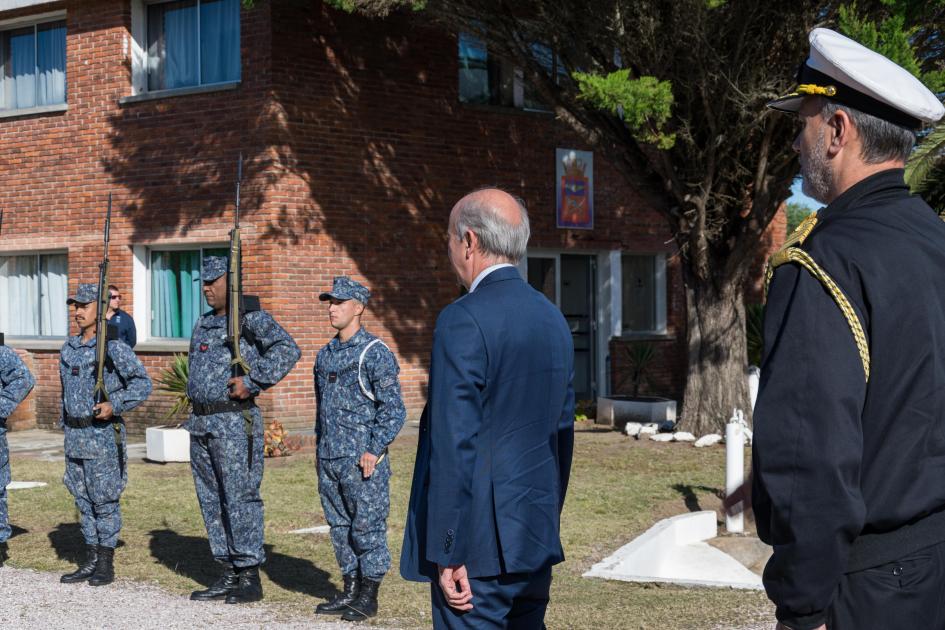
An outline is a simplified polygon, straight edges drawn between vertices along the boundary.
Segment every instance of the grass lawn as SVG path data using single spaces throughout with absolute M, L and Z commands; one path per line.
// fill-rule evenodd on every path
M 696 449 L 690 445 L 637 442 L 613 432 L 578 432 L 569 493 L 562 519 L 567 562 L 556 567 L 547 622 L 548 628 L 731 628 L 766 618 L 772 611 L 763 593 L 718 589 L 691 589 L 584 579 L 582 572 L 661 518 L 693 509 L 715 509 L 720 504 L 715 492 L 724 484 L 724 448 Z M 218 567 L 211 559 L 188 464 L 132 464 L 122 503 L 124 527 L 116 557 L 117 576 L 155 583 L 182 596 L 217 577 Z M 322 598 L 334 594 L 341 581 L 327 535 L 291 535 L 288 531 L 324 523 L 316 489 L 313 454 L 295 456 L 267 461 L 263 487 L 268 561 L 263 570 L 266 602 L 283 606 L 287 613 L 308 614 Z M 73 501 L 61 482 L 64 465 L 13 457 L 13 479 L 48 481 L 48 488 L 10 492 L 10 516 L 16 532 L 10 543 L 10 565 L 59 572 L 72 571 L 76 554 L 83 546 Z M 416 439 L 405 435 L 392 446 L 390 455 L 394 469 L 389 539 L 395 567 L 382 586 L 379 625 L 402 627 L 429 627 L 429 586 L 402 581 L 397 573 Z

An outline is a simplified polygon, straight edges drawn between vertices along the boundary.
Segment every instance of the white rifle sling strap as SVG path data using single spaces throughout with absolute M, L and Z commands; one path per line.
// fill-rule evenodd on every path
M 359 356 L 358 365 L 358 372 L 357 374 L 359 387 L 364 395 L 373 402 L 376 402 L 376 399 L 372 392 L 365 386 L 362 377 L 362 368 L 365 356 L 370 348 L 376 344 L 380 343 L 383 346 L 389 350 L 389 347 L 380 339 L 374 339 L 366 346 Z
M 775 269 L 782 264 L 795 263 L 805 269 L 824 286 L 839 308 L 847 322 L 853 336 L 864 370 L 865 380 L 869 382 L 870 366 L 869 348 L 864 330 L 859 318 L 848 299 L 832 278 L 813 259 L 807 252 L 794 245 L 801 245 L 816 225 L 817 215 L 811 213 L 788 238 L 781 250 L 771 257 L 766 270 L 765 289 L 766 294 Z

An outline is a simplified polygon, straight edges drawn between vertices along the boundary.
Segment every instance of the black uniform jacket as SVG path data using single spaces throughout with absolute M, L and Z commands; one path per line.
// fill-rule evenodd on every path
M 883 171 L 859 182 L 819 212 L 818 224 L 801 246 L 835 280 L 857 312 L 868 338 L 871 367 L 869 383 L 846 318 L 819 280 L 795 263 L 778 266 L 769 289 L 764 326 L 765 350 L 759 394 L 754 412 L 753 501 L 759 536 L 775 550 L 764 572 L 764 586 L 776 606 L 778 619 L 797 629 L 812 628 L 822 624 L 842 573 L 880 565 L 945 538 L 945 444 L 945 224 L 921 198 L 909 194 L 900 169 Z

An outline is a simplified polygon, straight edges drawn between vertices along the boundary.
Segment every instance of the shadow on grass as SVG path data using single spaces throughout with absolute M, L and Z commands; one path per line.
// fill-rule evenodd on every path
M 677 484 L 672 485 L 673 489 L 681 494 L 687 509 L 691 512 L 702 511 L 696 491 L 701 491 L 710 493 L 716 496 L 720 499 L 724 499 L 724 494 L 721 489 L 701 485 Z
M 29 530 L 17 526 L 12 524 L 10 524 L 11 529 L 11 533 L 10 538 L 11 539 L 17 536 L 28 533 Z
M 76 564 L 85 559 L 85 552 L 86 544 L 82 535 L 80 525 L 76 523 L 60 523 L 48 535 L 49 540 L 59 559 Z M 120 538 L 117 544 L 118 549 L 126 545 Z
M 149 548 L 152 557 L 175 573 L 185 576 L 204 586 L 208 586 L 220 576 L 221 567 L 210 554 L 208 540 L 204 537 L 185 536 L 169 529 L 150 530 Z M 267 561 L 261 568 L 273 583 L 286 590 L 297 592 L 316 598 L 325 599 L 334 597 L 340 592 L 330 581 L 330 574 L 308 560 L 273 552 L 272 545 L 265 545 Z

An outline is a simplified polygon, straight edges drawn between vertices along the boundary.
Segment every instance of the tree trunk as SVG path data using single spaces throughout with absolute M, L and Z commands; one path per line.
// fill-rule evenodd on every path
M 709 433 L 724 433 L 724 426 L 735 408 L 741 409 L 750 421 L 751 413 L 747 376 L 747 355 L 745 307 L 743 293 L 743 282 L 735 281 L 722 282 L 722 288 L 718 289 L 709 282 L 702 282 L 690 277 L 686 290 L 687 306 L 688 373 L 679 428 L 699 436 Z

